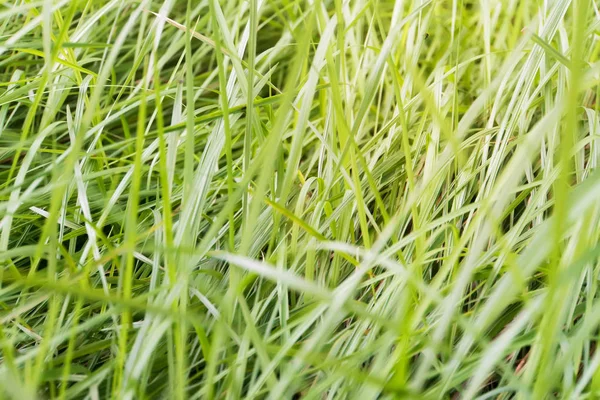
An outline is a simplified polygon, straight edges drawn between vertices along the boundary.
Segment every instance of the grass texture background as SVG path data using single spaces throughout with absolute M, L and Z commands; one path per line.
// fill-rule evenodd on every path
M 600 397 L 600 301 L 598 280 L 600 275 L 600 12 L 597 0 L 0 0 L 0 398 L 35 399 L 553 399 L 591 399 Z

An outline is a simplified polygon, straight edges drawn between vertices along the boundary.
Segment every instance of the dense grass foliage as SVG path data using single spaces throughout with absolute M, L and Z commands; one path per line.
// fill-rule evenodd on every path
M 596 0 L 0 0 L 0 398 L 33 399 L 263 399 L 493 399 L 598 398 L 600 394 L 600 292 L 600 170 L 600 10 Z

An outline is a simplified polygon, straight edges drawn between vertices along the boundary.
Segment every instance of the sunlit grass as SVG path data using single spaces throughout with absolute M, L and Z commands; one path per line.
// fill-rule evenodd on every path
M 0 8 L 0 398 L 37 399 L 183 399 L 296 398 L 319 399 L 593 398 L 600 397 L 599 302 L 600 174 L 600 13 L 596 0 L 353 1 L 6 0 Z

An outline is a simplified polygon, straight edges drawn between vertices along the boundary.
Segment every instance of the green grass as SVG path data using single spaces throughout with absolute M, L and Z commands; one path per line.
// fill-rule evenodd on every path
M 460 399 L 592 399 L 600 397 L 600 170 L 600 4 L 595 0 L 231 0 L 0 0 L 0 399 Z

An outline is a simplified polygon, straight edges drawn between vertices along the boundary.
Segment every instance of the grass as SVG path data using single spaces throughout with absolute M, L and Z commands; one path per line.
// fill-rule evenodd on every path
M 352 0 L 187 1 L 183 0 L 0 0 L 0 398 L 39 399 L 262 399 L 302 398 L 313 399 L 586 399 L 600 398 L 600 292 L 600 228 L 600 10 L 596 0 Z

